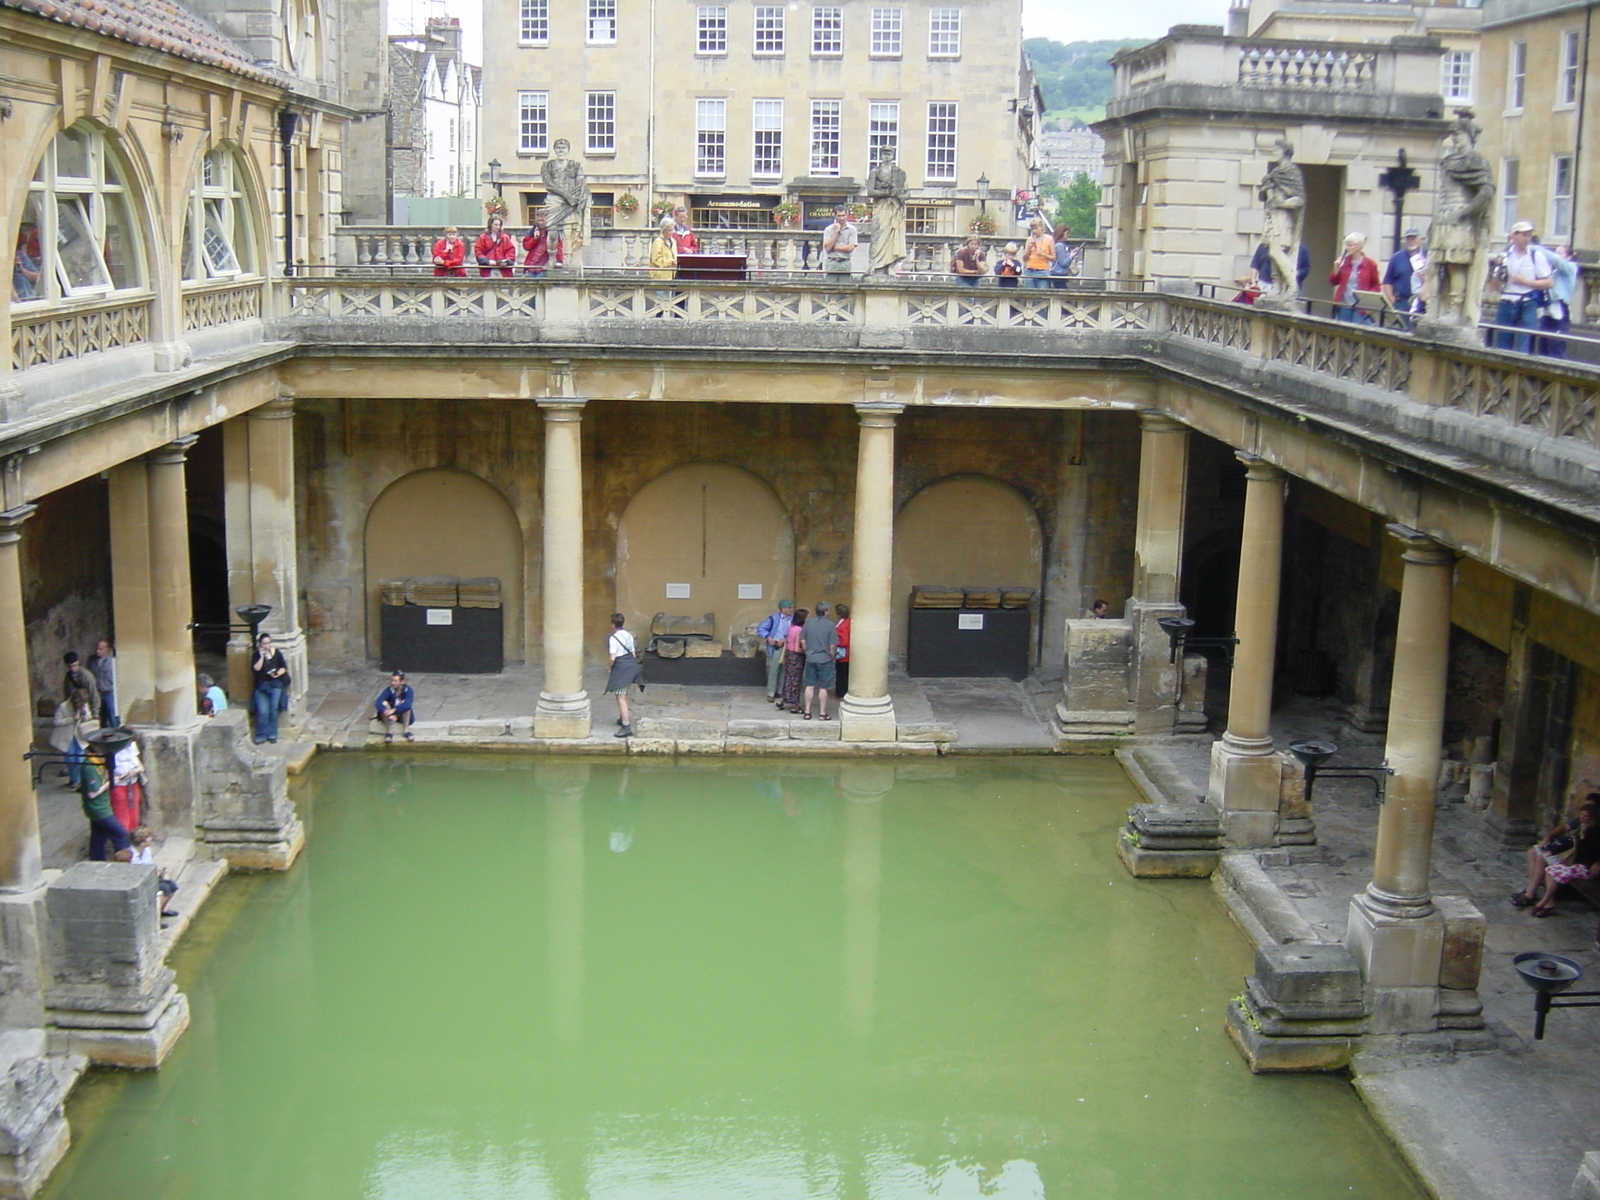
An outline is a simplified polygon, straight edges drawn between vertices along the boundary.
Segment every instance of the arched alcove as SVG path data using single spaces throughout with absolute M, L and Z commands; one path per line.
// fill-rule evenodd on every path
M 723 464 L 703 463 L 675 467 L 647 483 L 629 502 L 619 524 L 616 563 L 616 604 L 644 645 L 649 620 L 658 612 L 694 615 L 715 613 L 717 641 L 726 648 L 729 634 L 757 623 L 792 591 L 794 576 L 794 536 L 788 513 L 770 486 L 749 472 Z M 690 598 L 666 598 L 667 584 L 689 584 Z M 739 598 L 739 585 L 760 584 L 761 598 Z
M 1029 501 L 1014 487 L 985 476 L 961 475 L 938 481 L 914 495 L 899 512 L 895 526 L 891 653 L 904 654 L 906 645 L 906 612 L 910 590 L 917 585 L 987 586 L 991 585 L 1041 587 L 1043 567 L 1043 539 L 1038 517 Z
M 367 518 L 364 545 L 368 656 L 379 656 L 380 585 L 385 579 L 434 574 L 473 577 L 493 576 L 500 578 L 504 621 L 504 649 L 507 662 L 523 659 L 523 622 L 525 582 L 521 531 L 515 512 L 497 489 L 477 476 L 451 467 L 417 471 L 393 482 L 375 499 Z

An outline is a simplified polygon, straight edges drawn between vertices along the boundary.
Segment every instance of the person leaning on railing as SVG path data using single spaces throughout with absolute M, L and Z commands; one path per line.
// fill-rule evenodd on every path
M 974 287 L 978 286 L 980 280 L 987 272 L 987 261 L 979 238 L 975 236 L 968 238 L 964 246 L 956 252 L 951 261 L 951 272 L 964 284 Z
M 452 226 L 445 229 L 443 237 L 434 243 L 432 250 L 435 277 L 467 277 L 467 272 L 464 265 L 467 245 L 461 240 L 457 227 Z

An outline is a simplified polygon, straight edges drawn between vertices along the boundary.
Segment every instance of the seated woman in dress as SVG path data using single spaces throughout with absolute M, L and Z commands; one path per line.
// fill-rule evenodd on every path
M 1542 842 L 1528 851 L 1529 882 L 1527 887 L 1510 898 L 1515 906 L 1529 908 L 1530 915 L 1544 917 L 1554 911 L 1556 892 L 1562 884 L 1585 881 L 1600 876 L 1600 793 L 1591 793 L 1578 811 L 1572 827 L 1559 826 Z

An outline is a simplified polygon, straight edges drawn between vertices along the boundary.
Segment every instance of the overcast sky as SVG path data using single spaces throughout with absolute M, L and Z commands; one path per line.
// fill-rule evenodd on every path
M 1062 42 L 1119 39 L 1154 39 L 1164 34 L 1170 26 L 1178 24 L 1224 24 L 1229 0 L 1128 0 L 1096 3 L 1092 0 L 1024 0 L 1024 26 L 1026 37 L 1048 37 Z M 419 30 L 426 16 L 449 13 L 462 19 L 467 61 L 482 64 L 480 0 L 391 0 L 390 21 L 393 31 Z
M 1228 0 L 1125 0 L 1121 3 L 1095 3 L 1090 0 L 1024 0 L 1024 30 L 1027 37 L 1047 37 L 1061 42 L 1119 39 L 1154 39 L 1164 34 L 1170 26 L 1180 24 L 1225 24 Z

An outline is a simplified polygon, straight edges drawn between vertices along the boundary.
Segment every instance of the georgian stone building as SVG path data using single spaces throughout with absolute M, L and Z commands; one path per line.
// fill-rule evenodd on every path
M 910 185 L 908 228 L 912 233 L 961 233 L 978 210 L 980 175 L 998 199 L 1029 186 L 1040 103 L 1023 51 L 1019 0 L 786 6 L 745 3 L 670 6 L 633 0 L 590 0 L 568 5 L 539 0 L 494 0 L 485 6 L 484 158 L 500 158 L 515 222 L 543 200 L 540 170 L 557 138 L 569 140 L 588 177 L 599 221 L 644 228 L 655 200 L 687 204 L 706 228 L 771 229 L 771 209 L 788 199 L 807 203 L 807 223 L 822 228 L 833 201 L 854 198 L 883 148 L 895 149 Z M 625 193 L 640 201 L 635 214 L 612 211 Z

